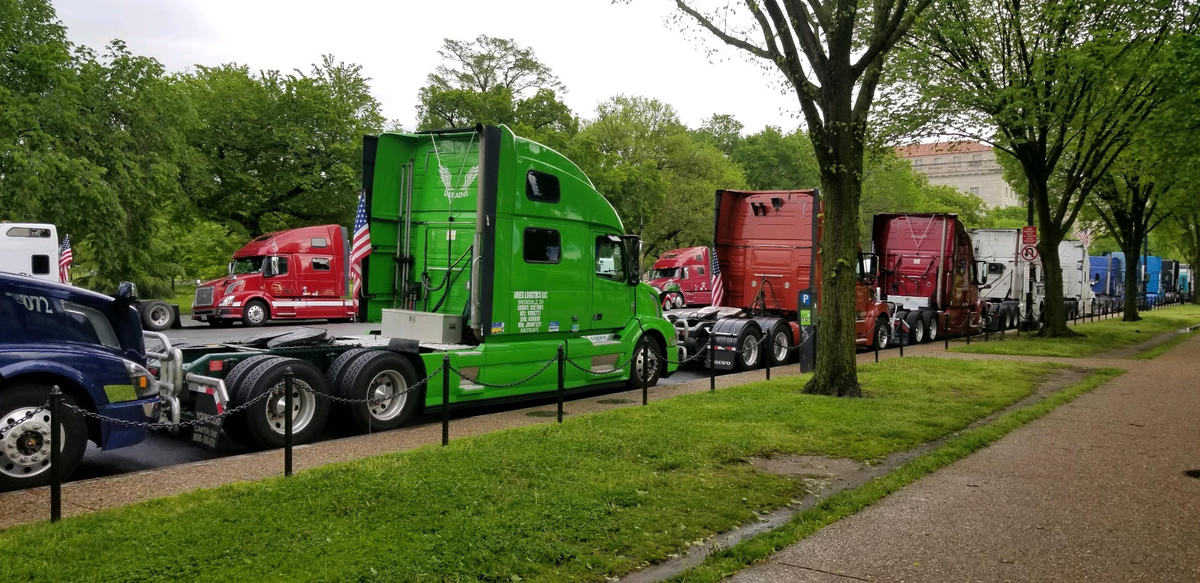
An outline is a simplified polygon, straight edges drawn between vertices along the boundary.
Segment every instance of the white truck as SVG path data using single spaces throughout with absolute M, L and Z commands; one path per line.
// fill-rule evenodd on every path
M 1041 321 L 1045 290 L 1043 269 L 1040 260 L 1026 261 L 1020 257 L 1020 229 L 976 229 L 970 232 L 977 259 L 987 263 L 989 283 L 981 288 L 981 299 L 985 302 L 988 328 L 996 331 L 1018 327 L 1033 328 Z M 1068 320 L 1086 313 L 1095 297 L 1090 285 L 1090 266 L 1086 248 L 1078 240 L 1064 240 L 1059 244 L 1058 252 L 1063 274 L 1063 297 Z
M 1080 240 L 1062 240 L 1059 245 L 1058 250 L 1060 262 L 1063 274 L 1063 295 L 1067 310 L 1067 318 L 1071 319 L 1079 317 L 1092 310 L 1095 299 L 1095 294 L 1091 286 L 1090 273 L 1090 260 L 1087 249 Z
M 60 283 L 59 269 L 58 265 L 60 256 L 59 241 L 55 226 L 50 224 L 11 222 L 0 222 L 0 271 L 29 276 L 51 282 Z
M 1026 321 L 1035 322 L 1039 320 L 1044 296 L 1044 285 L 1041 278 L 1040 261 L 1027 262 L 1020 258 L 1020 229 L 975 229 L 970 232 L 976 259 L 987 263 L 988 283 L 980 288 L 981 300 L 985 303 L 986 324 L 989 329 L 996 331 L 1016 328 Z M 1026 298 L 1026 291 L 1032 291 L 1032 298 Z M 1032 311 L 1026 309 L 1027 303 Z
M 42 223 L 0 222 L 0 271 L 28 276 L 55 283 L 70 283 L 63 280 L 59 270 L 60 242 L 55 224 Z M 144 329 L 154 331 L 180 327 L 179 306 L 159 300 L 135 300 L 132 305 L 139 311 Z

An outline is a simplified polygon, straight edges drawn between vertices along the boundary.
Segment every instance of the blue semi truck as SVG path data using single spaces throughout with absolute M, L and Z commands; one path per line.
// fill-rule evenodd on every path
M 156 420 L 159 415 L 156 382 L 148 368 L 141 324 L 133 284 L 122 284 L 116 298 L 78 288 L 20 275 L 0 273 L 0 490 L 24 488 L 48 483 L 50 472 L 50 415 L 45 406 L 52 386 L 58 385 L 65 394 L 64 402 L 87 411 L 122 420 L 140 422 Z M 107 450 L 140 443 L 145 437 L 145 430 L 110 422 L 100 422 L 71 411 L 64 411 L 61 422 L 63 440 L 60 449 L 61 476 L 68 476 L 82 459 L 88 440 Z
M 1092 284 L 1092 289 L 1096 297 L 1098 311 L 1105 312 L 1121 309 L 1125 291 L 1124 255 L 1119 252 L 1090 257 L 1090 276 Z

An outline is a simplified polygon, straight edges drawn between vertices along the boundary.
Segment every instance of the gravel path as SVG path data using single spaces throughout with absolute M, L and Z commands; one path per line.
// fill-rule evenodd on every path
M 1200 336 L 1192 338 L 1153 361 L 1121 361 L 1128 373 L 1000 439 L 997 443 L 918 481 L 857 514 L 840 521 L 775 554 L 768 561 L 729 578 L 734 582 L 798 581 L 1200 581 L 1200 480 L 1190 475 L 1200 469 Z M 1073 359 L 1074 363 L 1087 366 L 1096 361 Z

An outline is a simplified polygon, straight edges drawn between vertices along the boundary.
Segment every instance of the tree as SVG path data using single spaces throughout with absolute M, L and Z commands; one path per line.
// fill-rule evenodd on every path
M 818 309 L 818 353 L 813 377 L 805 388 L 807 392 L 843 396 L 858 396 L 862 394 L 857 378 L 855 350 L 855 292 L 859 210 L 867 122 L 887 56 L 931 0 L 877 0 L 867 3 L 851 0 L 745 0 L 745 11 L 735 10 L 732 1 L 721 10 L 704 13 L 683 0 L 676 0 L 677 8 L 723 42 L 777 66 L 796 93 L 819 164 L 824 202 L 824 226 L 821 242 L 822 302 Z M 734 17 L 734 26 L 728 26 L 730 14 Z
M 336 61 L 332 56 L 326 56 L 307 73 L 298 71 L 285 75 L 275 70 L 252 74 L 247 67 L 234 64 L 198 68 L 196 72 L 179 79 L 186 96 L 196 106 L 201 126 L 188 137 L 204 161 L 194 175 L 184 177 L 198 213 L 206 219 L 240 225 L 240 230 L 252 236 L 276 230 L 317 223 L 350 223 L 361 179 L 361 136 L 380 131 L 384 121 L 360 66 Z
M 734 149 L 742 140 L 741 134 L 744 128 L 743 124 L 730 114 L 714 114 L 707 120 L 703 122 L 700 128 L 694 131 L 695 135 L 715 146 L 727 155 L 732 155 Z
M 712 244 L 713 198 L 716 189 L 741 187 L 744 183 L 740 169 L 713 145 L 698 137 L 681 124 L 673 108 L 653 98 L 617 96 L 599 105 L 596 120 L 587 123 L 570 145 L 569 156 L 576 161 L 623 218 L 626 230 L 642 237 L 646 257 L 655 257 L 663 251 L 674 248 Z
M 428 77 L 426 86 L 420 89 L 418 106 L 419 126 L 421 130 L 469 127 L 477 123 L 509 125 L 520 135 L 560 148 L 578 131 L 578 122 L 568 107 L 557 97 L 566 89 L 548 67 L 538 60 L 531 49 L 518 45 L 514 40 L 481 35 L 472 41 L 445 39 L 438 53 L 443 61 Z
M 811 139 L 799 129 L 785 135 L 778 127 L 768 126 L 758 133 L 747 136 L 733 146 L 731 158 L 744 169 L 750 189 L 780 189 L 813 188 L 820 185 L 820 172 Z
M 1085 201 L 1129 142 L 1132 130 L 1145 120 L 1162 99 L 1159 90 L 1165 68 L 1152 66 L 1160 57 L 1164 42 L 1173 32 L 1194 27 L 1194 16 L 1185 24 L 1180 22 L 1186 6 L 1180 1 L 1040 0 L 942 0 L 906 43 L 897 71 L 905 89 L 896 106 L 934 134 L 966 136 L 990 143 L 1012 156 L 1022 171 L 1028 190 L 1031 223 L 1035 216 L 1039 230 L 1039 249 L 1045 274 L 1044 336 L 1075 335 L 1067 326 L 1057 245 L 1070 231 Z

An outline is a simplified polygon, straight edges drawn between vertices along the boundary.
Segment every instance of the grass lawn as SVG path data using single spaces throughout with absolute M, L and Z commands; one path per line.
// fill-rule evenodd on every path
M 842 399 L 801 394 L 806 374 L 569 419 L 564 423 L 514 429 L 452 441 L 449 447 L 430 447 L 314 469 L 292 477 L 222 487 L 64 520 L 0 531 L 0 580 L 307 580 L 602 580 L 678 552 L 694 541 L 755 519 L 757 512 L 777 508 L 806 493 L 801 480 L 756 471 L 746 460 L 754 455 L 817 454 L 871 461 L 947 434 L 1024 397 L 1056 366 L 1047 364 L 908 358 L 859 367 L 866 399 Z
M 1084 357 L 1111 350 L 1132 346 L 1149 340 L 1160 334 L 1171 332 L 1200 322 L 1200 306 L 1188 304 L 1158 310 L 1141 312 L 1142 321 L 1135 322 L 1123 322 L 1117 317 L 1107 320 L 1077 324 L 1071 328 L 1084 336 L 1068 338 L 1042 338 L 1022 333 L 1019 338 L 1011 332 L 1003 336 L 992 334 L 989 342 L 976 341 L 969 345 L 959 344 L 951 347 L 951 351 L 977 353 L 1070 357 Z

